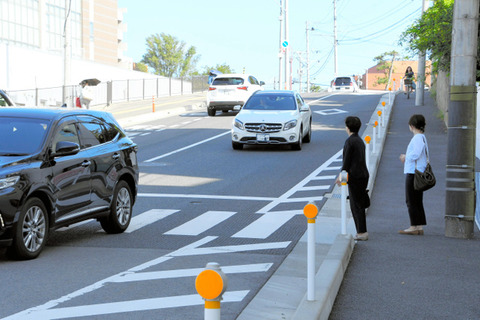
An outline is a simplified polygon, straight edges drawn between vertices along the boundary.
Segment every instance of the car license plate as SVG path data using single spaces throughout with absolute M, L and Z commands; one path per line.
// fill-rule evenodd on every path
M 267 134 L 257 134 L 257 138 L 256 136 L 257 141 L 262 142 L 268 142 L 269 140 L 269 135 Z

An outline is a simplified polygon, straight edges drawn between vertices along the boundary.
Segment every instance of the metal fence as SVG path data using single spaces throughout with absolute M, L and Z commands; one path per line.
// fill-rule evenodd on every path
M 135 100 L 142 100 L 154 97 L 158 97 L 191 94 L 208 90 L 208 76 L 196 76 L 189 78 L 165 78 L 143 79 L 114 80 L 106 82 L 102 82 L 92 88 L 93 95 L 94 97 L 90 105 L 109 105 L 113 103 Z M 76 105 L 76 98 L 80 96 L 81 88 L 78 84 L 74 86 L 65 86 L 8 91 L 8 94 L 17 105 L 26 106 L 61 106 L 66 103 L 69 108 Z

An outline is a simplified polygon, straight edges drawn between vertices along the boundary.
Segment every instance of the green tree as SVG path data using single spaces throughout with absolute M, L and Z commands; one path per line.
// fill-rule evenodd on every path
M 453 13 L 453 8 L 454 0 L 436 0 L 433 6 L 428 9 L 419 19 L 402 34 L 399 42 L 401 46 L 406 46 L 409 51 L 415 55 L 419 52 L 426 51 L 433 62 L 433 71 L 441 70 L 449 72 L 450 67 L 452 33 Z
M 134 63 L 133 69 L 137 71 L 146 72 L 148 72 L 148 67 L 144 63 L 138 62 L 136 63 Z
M 143 56 L 142 62 L 154 69 L 156 74 L 168 77 L 183 77 L 193 72 L 195 65 L 198 60 L 198 56 L 196 54 L 196 48 L 192 46 L 187 49 L 185 42 L 181 41 L 174 37 L 164 33 L 149 36 L 146 40 L 147 51 Z
M 322 89 L 321 86 L 313 84 L 311 84 L 310 89 L 311 92 L 318 92 Z
M 216 70 L 221 72 L 225 74 L 234 73 L 236 72 L 230 67 L 230 66 L 225 63 L 221 65 L 219 64 L 218 64 L 214 67 L 205 66 L 204 69 L 203 75 L 208 75 L 210 70 Z
M 381 85 L 385 85 L 385 90 L 387 90 L 390 83 L 391 77 L 393 70 L 393 62 L 397 59 L 398 53 L 399 52 L 393 51 L 389 52 L 386 52 L 374 58 L 374 62 L 375 60 L 377 64 L 377 67 L 376 67 L 378 71 L 382 71 L 384 73 L 384 77 L 379 77 L 377 80 L 376 84 Z

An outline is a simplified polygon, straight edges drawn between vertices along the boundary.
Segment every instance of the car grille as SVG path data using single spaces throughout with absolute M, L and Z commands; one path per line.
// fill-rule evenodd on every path
M 282 128 L 282 124 L 276 123 L 246 123 L 245 126 L 246 131 L 250 132 L 261 133 L 269 133 L 280 132 Z

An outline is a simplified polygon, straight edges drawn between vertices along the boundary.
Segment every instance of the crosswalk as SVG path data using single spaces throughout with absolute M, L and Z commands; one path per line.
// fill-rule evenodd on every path
M 187 121 L 184 121 L 176 124 L 168 125 L 159 124 L 151 125 L 145 124 L 129 126 L 124 128 L 127 134 L 127 136 L 133 140 L 137 137 L 145 136 L 149 135 L 153 133 L 160 132 L 169 129 L 176 129 L 188 126 L 194 123 L 203 119 L 205 117 L 199 117 L 197 118 L 193 118 Z
M 187 290 L 168 296 L 155 296 L 155 291 L 149 292 L 150 296 L 140 298 L 132 296 L 129 300 L 125 296 L 117 297 L 114 292 L 128 291 L 129 284 L 133 284 L 137 287 L 148 286 L 153 282 L 174 281 L 184 281 L 188 284 L 193 284 L 196 276 L 204 269 L 205 256 L 217 257 L 226 256 L 225 261 L 231 262 L 229 254 L 255 252 L 251 257 L 254 261 L 243 261 L 237 264 L 224 263 L 221 270 L 230 277 L 237 280 L 232 283 L 244 283 L 246 279 L 254 278 L 271 271 L 274 261 L 264 261 L 274 258 L 255 254 L 267 250 L 286 250 L 292 243 L 290 239 L 282 234 L 271 238 L 294 217 L 303 214 L 303 208 L 306 203 L 312 201 L 321 201 L 332 186 L 340 169 L 341 151 L 339 151 L 303 180 L 279 197 L 244 197 L 246 196 L 139 193 L 139 198 L 165 197 L 219 199 L 241 201 L 254 201 L 259 203 L 259 211 L 247 213 L 236 211 L 206 210 L 192 218 L 190 212 L 172 208 L 153 208 L 133 216 L 129 227 L 125 232 L 133 235 L 147 227 L 168 219 L 167 227 L 160 232 L 163 237 L 184 237 L 186 245 L 99 281 L 61 297 L 4 318 L 8 320 L 21 319 L 61 319 L 81 317 L 91 317 L 98 318 L 121 315 L 123 319 L 136 317 L 132 314 L 143 312 L 155 312 L 160 315 L 162 311 L 182 308 L 182 320 L 187 310 L 200 310 L 193 318 L 201 318 L 201 310 L 204 302 L 196 292 L 192 291 L 192 285 L 183 285 Z M 229 289 L 223 296 L 222 304 L 243 302 L 252 289 L 238 286 Z M 193 259 L 188 268 L 177 262 L 172 265 L 182 265 L 182 268 L 160 267 L 173 259 Z M 97 221 L 88 221 L 56 230 L 60 232 L 90 224 L 87 228 L 92 228 L 94 222 L 101 231 Z M 248 225 L 238 225 L 238 214 L 250 214 Z M 226 229 L 228 233 L 216 234 Z M 313 197 L 305 195 L 314 193 Z M 103 297 L 93 299 L 87 297 Z M 228 223 L 229 228 L 223 228 Z M 278 241 L 268 241 L 274 238 Z M 261 256 L 263 261 L 257 261 Z M 223 241 L 218 241 L 221 236 Z

